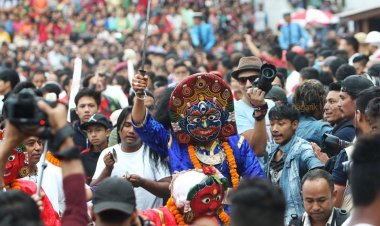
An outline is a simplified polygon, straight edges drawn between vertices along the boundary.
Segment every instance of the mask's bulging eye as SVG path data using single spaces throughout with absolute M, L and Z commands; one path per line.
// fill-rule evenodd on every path
M 14 161 L 15 160 L 15 156 L 13 155 L 12 155 L 8 157 L 8 161 Z
M 210 198 L 205 198 L 201 200 L 203 201 L 202 202 L 205 204 L 209 204 L 211 200 Z

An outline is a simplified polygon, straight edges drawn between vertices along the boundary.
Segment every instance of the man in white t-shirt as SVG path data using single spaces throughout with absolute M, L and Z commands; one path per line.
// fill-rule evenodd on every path
M 120 114 L 117 124 L 117 129 L 120 143 L 111 147 L 104 149 L 99 157 L 99 158 L 91 186 L 97 185 L 101 181 L 108 177 L 123 177 L 130 181 L 134 187 L 137 205 L 137 209 L 142 210 L 155 208 L 163 205 L 162 197 L 170 197 L 169 186 L 171 179 L 169 170 L 165 162 L 158 157 L 151 157 L 151 153 L 148 147 L 144 145 L 133 129 L 131 122 L 131 108 L 125 108 Z

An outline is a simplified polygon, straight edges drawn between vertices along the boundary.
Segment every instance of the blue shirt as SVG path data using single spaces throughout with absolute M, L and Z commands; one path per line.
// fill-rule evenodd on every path
M 348 160 L 348 157 L 346 152 L 344 148 L 343 150 L 340 151 L 340 152 L 337 156 L 333 171 L 332 170 L 332 175 L 334 184 L 340 185 L 342 186 L 346 186 L 348 177 L 347 172 L 346 173 L 343 169 L 343 165 L 342 163 Z
M 313 142 L 320 146 L 321 146 L 322 142 L 322 137 L 324 133 L 331 133 L 332 129 L 333 129 L 330 124 L 321 120 L 318 120 L 313 117 L 309 116 L 301 116 L 299 120 L 299 122 L 298 127 L 296 131 L 296 135 L 310 142 Z
M 280 46 L 283 50 L 287 50 L 288 49 L 290 44 L 296 45 L 300 46 L 305 49 L 307 46 L 309 38 L 309 36 L 306 30 L 297 23 L 293 23 L 287 24 L 287 23 L 281 26 L 281 34 L 279 38 L 279 42 Z
M 277 144 L 267 144 L 267 151 L 269 155 L 267 164 L 265 169 L 268 178 L 270 177 L 269 170 L 270 172 L 269 166 L 275 155 L 280 148 L 284 153 L 283 157 L 284 163 L 279 183 L 279 187 L 283 190 L 286 202 L 285 221 L 287 226 L 293 213 L 301 217 L 304 211 L 303 201 L 301 195 L 301 178 L 310 170 L 316 168 L 322 168 L 324 165 L 315 155 L 309 142 L 295 135 L 294 134 L 290 141 L 284 145 L 280 146 Z
M 190 30 L 190 35 L 192 40 L 192 44 L 197 48 L 204 48 L 205 52 L 210 52 L 212 48 L 215 44 L 215 40 L 213 28 L 210 24 L 204 23 L 203 22 L 199 25 L 194 25 Z
M 160 154 L 164 158 L 169 158 L 169 164 L 172 173 L 195 168 L 191 161 L 189 156 L 187 144 L 179 144 L 175 136 L 174 136 L 158 122 L 153 119 L 148 112 L 143 124 L 138 127 L 134 124 L 134 128 L 136 132 L 143 141 L 146 144 L 153 150 Z M 238 174 L 243 177 L 254 176 L 265 178 L 265 175 L 259 164 L 258 160 L 248 143 L 243 137 L 239 135 L 228 137 L 228 142 L 232 149 L 236 161 Z M 228 180 L 230 185 L 232 185 L 229 167 L 226 158 L 221 164 L 214 165 Z M 215 148 L 215 154 L 222 150 L 221 148 Z

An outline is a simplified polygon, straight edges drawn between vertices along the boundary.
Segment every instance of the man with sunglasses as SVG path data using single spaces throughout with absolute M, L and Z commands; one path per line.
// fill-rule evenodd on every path
M 240 89 L 243 95 L 243 98 L 235 103 L 235 116 L 238 133 L 245 137 L 257 156 L 265 156 L 265 149 L 268 136 L 266 124 L 269 130 L 269 120 L 266 116 L 268 109 L 274 106 L 274 102 L 270 100 L 264 100 L 265 92 L 259 89 L 254 85 L 256 81 L 260 76 L 261 72 L 260 71 L 262 65 L 262 61 L 257 57 L 252 56 L 248 57 L 242 57 L 239 62 L 238 68 L 231 73 L 232 77 L 238 81 Z

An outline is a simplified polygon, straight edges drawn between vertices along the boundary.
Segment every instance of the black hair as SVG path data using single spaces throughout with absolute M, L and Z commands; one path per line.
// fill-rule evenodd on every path
M 21 90 L 29 88 L 35 90 L 36 88 L 34 84 L 32 82 L 28 81 L 24 81 L 19 83 L 13 88 L 12 93 L 16 94 L 20 92 Z
M 19 75 L 18 74 L 15 70 L 11 69 L 6 69 L 2 71 L 0 71 L 0 80 L 7 81 L 5 82 L 9 81 L 11 85 L 11 89 L 13 89 L 20 81 Z
M 79 101 L 82 97 L 86 97 L 85 96 L 94 98 L 97 105 L 99 106 L 100 104 L 101 98 L 101 94 L 98 92 L 92 89 L 88 88 L 84 88 L 80 90 L 75 97 L 74 101 L 77 106 Z
M 300 72 L 303 68 L 307 67 L 309 63 L 307 58 L 304 56 L 303 56 L 298 55 L 293 58 L 292 63 L 294 66 L 296 71 Z
M 305 51 L 305 54 L 311 54 L 315 57 L 316 57 L 316 53 L 315 49 L 311 48 L 307 48 Z
M 0 195 L 0 225 L 5 226 L 43 226 L 43 223 L 40 217 L 40 212 L 38 207 L 35 201 L 30 197 L 26 194 L 20 191 L 16 190 L 12 190 L 8 192 L 2 192 Z
M 367 108 L 369 101 L 377 97 L 380 97 L 380 88 L 378 87 L 371 87 L 364 90 L 359 93 L 357 98 L 356 99 L 356 109 L 360 111 L 361 113 L 365 113 L 365 109 Z
M 344 62 L 345 63 L 349 62 L 348 61 L 348 53 L 347 51 L 342 49 L 337 49 L 339 50 L 335 50 L 333 55 L 340 59 L 342 59 Z
M 338 81 L 342 81 L 346 78 L 352 75 L 355 75 L 356 73 L 356 69 L 352 66 L 348 64 L 342 64 L 336 71 L 335 76 Z
M 329 63 L 329 68 L 333 75 L 336 75 L 336 73 L 339 67 L 344 64 L 347 63 L 346 61 L 340 58 L 335 58 L 337 59 L 332 60 L 330 64 Z M 356 74 L 356 69 L 355 72 Z
M 289 62 L 293 64 L 293 59 L 297 56 L 298 56 L 296 52 L 291 51 L 287 51 L 286 54 L 286 61 Z
M 315 113 L 322 111 L 325 103 L 325 98 L 326 94 L 323 85 L 317 80 L 312 79 L 306 81 L 302 84 L 297 87 L 294 93 L 293 99 L 293 103 L 300 113 L 302 115 L 311 116 L 315 117 Z
M 341 85 L 340 82 L 334 82 L 330 84 L 329 87 L 329 91 L 338 91 L 338 93 L 341 89 Z
M 54 82 L 48 82 L 44 84 L 41 89 L 40 89 L 42 93 L 55 93 L 57 97 L 58 100 L 59 96 L 60 92 L 61 94 L 61 88 L 58 83 Z
M 370 76 L 379 78 L 380 76 L 380 64 L 375 64 L 369 68 L 367 73 L 369 74 L 367 75 L 371 75 Z
M 273 107 L 271 109 L 269 112 L 269 120 L 276 120 L 289 119 L 291 122 L 298 121 L 300 116 L 299 112 L 293 105 L 285 103 L 286 104 L 277 104 Z
M 107 223 L 117 224 L 121 224 L 127 220 L 127 219 L 132 216 L 128 214 L 120 211 L 111 209 L 112 210 L 107 210 L 99 212 L 98 215 L 101 221 Z
M 306 67 L 304 68 L 300 71 L 301 78 L 304 80 L 315 79 L 317 79 L 318 81 L 319 77 L 319 73 L 315 68 L 311 67 Z
M 354 206 L 368 206 L 375 200 L 378 195 L 380 191 L 380 154 L 379 150 L 380 144 L 380 134 L 372 134 L 370 135 L 364 135 L 358 139 L 355 145 L 354 150 L 352 156 L 352 166 L 350 170 L 350 178 L 352 190 L 352 194 Z
M 158 100 L 155 111 L 156 113 L 154 116 L 155 119 L 159 122 L 167 129 L 171 129 L 171 122 L 170 113 L 168 108 L 169 104 L 169 100 L 171 95 L 175 88 L 176 87 L 170 87 L 168 88 L 167 88 L 160 99 Z
M 282 191 L 277 187 L 273 185 L 268 181 L 260 178 L 243 179 L 236 191 L 231 194 L 231 225 L 238 226 L 248 226 L 252 225 L 269 226 L 280 226 L 284 225 L 284 218 L 286 203 Z
M 280 79 L 281 84 L 281 88 L 284 88 L 285 86 L 285 82 L 287 75 L 287 69 L 283 67 L 277 67 L 277 71 L 276 76 L 277 77 Z
M 221 60 L 222 65 L 229 70 L 233 69 L 233 66 L 231 61 L 229 57 L 223 57 Z
M 369 60 L 369 57 L 366 55 L 359 55 L 354 58 L 353 59 L 353 63 L 360 63 L 364 66 L 366 65 Z
M 318 54 L 318 56 L 322 56 L 324 59 L 330 56 L 332 56 L 332 52 L 333 54 L 332 50 L 325 49 L 321 50 Z
M 353 36 L 348 36 L 350 37 L 345 37 L 344 40 L 346 40 L 347 44 L 348 45 L 352 46 L 352 47 L 354 50 L 354 52 L 358 52 L 359 50 L 359 43 L 357 39 Z
M 152 82 L 153 82 L 153 86 L 155 89 L 163 86 L 167 86 L 168 85 L 168 81 L 167 77 L 159 75 L 155 77 Z
M 331 72 L 327 71 L 321 71 L 319 74 L 317 81 L 318 79 L 324 86 L 328 86 L 332 83 L 333 83 L 334 80 L 332 75 Z
M 188 71 L 188 68 L 186 64 L 182 61 L 177 62 L 175 63 L 173 68 L 175 69 L 179 67 L 185 67 Z
M 380 97 L 377 97 L 372 99 L 371 98 L 370 102 L 369 102 L 365 112 L 366 117 L 371 121 L 372 120 L 374 120 L 380 117 Z
M 331 192 L 335 191 L 334 190 L 334 184 L 332 176 L 330 173 L 322 169 L 315 169 L 308 171 L 303 177 L 301 183 L 301 189 L 302 189 L 305 182 L 308 181 L 312 181 L 318 179 L 325 179 L 328 185 Z
M 119 115 L 116 125 L 117 131 L 117 137 L 118 143 L 121 143 L 121 139 L 119 133 L 127 117 L 132 114 L 132 110 L 133 106 L 128 106 L 123 109 Z M 160 155 L 159 155 L 157 151 L 151 150 L 153 149 L 149 147 L 149 151 L 150 163 L 156 167 L 157 169 L 158 165 L 159 164 L 160 164 L 165 167 L 167 167 L 169 168 L 167 161 Z M 144 148 L 144 151 L 146 151 L 147 147 L 146 145 Z
M 273 47 L 269 49 L 269 54 L 276 56 L 280 59 L 282 58 L 282 49 L 280 47 L 276 46 Z

